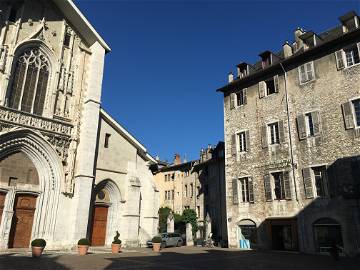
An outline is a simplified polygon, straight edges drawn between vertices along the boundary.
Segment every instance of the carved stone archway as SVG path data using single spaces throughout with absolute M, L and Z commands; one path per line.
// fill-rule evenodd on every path
M 32 238 L 44 238 L 50 245 L 52 244 L 56 223 L 61 185 L 63 182 L 64 174 L 61 162 L 56 152 L 48 142 L 43 139 L 41 135 L 31 130 L 25 129 L 19 129 L 4 134 L 0 134 L 0 160 L 15 153 L 19 152 L 23 153 L 32 161 L 36 168 L 39 176 L 39 189 L 36 193 L 37 197 L 36 207 L 33 226 L 31 234 Z M 4 207 L 3 220 L 0 226 L 0 247 L 6 248 L 8 242 L 13 212 L 13 206 L 16 193 L 34 193 L 34 191 L 18 190 L 14 187 L 2 187 L 7 193 Z

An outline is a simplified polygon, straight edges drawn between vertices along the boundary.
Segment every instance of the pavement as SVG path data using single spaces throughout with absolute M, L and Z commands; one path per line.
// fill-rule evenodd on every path
M 157 270 L 187 270 L 192 269 L 203 270 L 208 269 L 225 270 L 230 269 L 253 270 L 298 270 L 302 269 L 309 270 L 330 270 L 334 269 L 339 270 L 360 270 L 360 258 L 342 258 L 338 261 L 334 261 L 330 256 L 324 255 L 312 255 L 284 252 L 245 251 L 229 249 L 192 247 L 180 247 L 178 248 L 168 248 L 164 249 L 159 253 L 155 253 L 150 249 L 142 248 L 125 250 L 119 254 L 112 254 L 98 251 L 84 256 L 80 256 L 74 253 L 63 253 L 60 251 L 46 251 L 41 258 L 31 258 L 31 254 L 25 250 L 16 251 L 12 250 L 0 254 L 0 270 L 24 270 L 22 269 L 41 270 L 110 270 L 121 269 L 128 270 L 132 269 Z

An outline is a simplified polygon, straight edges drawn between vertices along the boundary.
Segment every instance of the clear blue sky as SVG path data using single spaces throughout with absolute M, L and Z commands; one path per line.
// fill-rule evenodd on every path
M 360 1 L 354 1 L 266 1 L 164 1 L 76 0 L 77 4 L 86 16 L 111 47 L 113 51 L 107 55 L 104 78 L 102 102 L 104 108 L 139 140 L 146 146 L 150 153 L 172 161 L 174 153 L 179 152 L 182 156 L 186 154 L 188 159 L 197 159 L 201 148 L 223 139 L 223 96 L 215 90 L 226 84 L 227 74 L 241 61 L 252 63 L 258 60 L 258 54 L 265 50 L 278 51 L 285 40 L 293 41 L 293 31 L 299 26 L 307 30 L 318 32 L 324 31 L 339 24 L 338 17 L 351 10 L 355 10 L 360 14 Z

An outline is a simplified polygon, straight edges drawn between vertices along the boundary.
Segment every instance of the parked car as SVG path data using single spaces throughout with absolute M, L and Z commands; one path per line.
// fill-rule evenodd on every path
M 160 236 L 162 239 L 161 247 L 163 248 L 171 246 L 174 246 L 179 247 L 183 245 L 183 240 L 180 234 L 176 233 L 162 233 Z M 147 246 L 150 247 L 152 247 L 152 241 L 150 240 L 147 241 Z

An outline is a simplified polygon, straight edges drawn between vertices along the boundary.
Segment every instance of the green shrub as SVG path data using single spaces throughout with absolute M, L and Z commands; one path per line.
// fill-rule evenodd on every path
M 154 238 L 153 236 L 152 243 L 161 243 L 162 242 L 162 238 L 159 236 L 155 236 Z
M 83 238 L 78 241 L 78 245 L 90 245 L 90 241 L 86 238 Z
M 31 242 L 31 246 L 34 247 L 41 247 L 45 248 L 46 244 L 46 241 L 43 239 L 35 239 Z
M 120 235 L 118 231 L 116 231 L 116 234 L 112 243 L 115 244 L 121 244 L 122 242 L 119 238 Z

